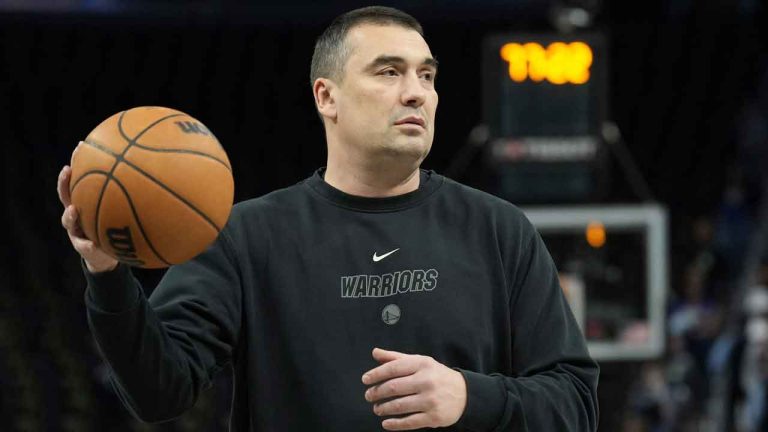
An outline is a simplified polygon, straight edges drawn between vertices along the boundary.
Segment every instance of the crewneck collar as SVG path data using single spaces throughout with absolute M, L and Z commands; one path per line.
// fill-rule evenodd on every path
M 322 167 L 304 182 L 311 190 L 334 205 L 356 211 L 367 212 L 388 212 L 400 210 L 416 206 L 427 198 L 443 184 L 443 177 L 430 170 L 420 169 L 420 182 L 417 190 L 396 196 L 379 198 L 357 196 L 348 194 L 328 184 L 324 179 L 326 168 Z

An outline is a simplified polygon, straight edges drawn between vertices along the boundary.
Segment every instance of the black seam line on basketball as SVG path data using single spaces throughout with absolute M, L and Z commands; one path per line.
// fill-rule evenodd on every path
M 149 151 L 187 154 L 191 154 L 212 159 L 222 164 L 225 168 L 231 172 L 231 170 L 227 164 L 220 160 L 204 153 L 180 149 L 155 149 L 143 146 L 135 142 L 135 146 Z M 85 139 L 83 143 L 123 161 L 126 161 L 117 153 L 96 141 Z
M 118 157 L 117 153 L 104 146 L 96 141 L 92 141 L 87 138 L 82 142 L 98 149 L 116 158 Z M 102 172 L 106 174 L 106 171 L 98 170 L 91 170 L 84 172 L 81 176 L 74 184 L 70 184 L 70 195 L 73 193 L 76 186 L 85 175 L 92 172 Z
M 99 170 L 89 170 L 82 174 L 78 179 L 72 186 L 71 190 L 74 191 L 77 185 L 86 177 L 87 177 L 92 174 L 102 174 L 106 176 L 108 176 L 108 172 L 107 171 Z
M 124 163 L 134 169 L 178 199 L 205 220 L 213 227 L 215 228 L 217 232 L 221 231 L 214 221 L 210 219 L 207 215 L 198 209 L 189 201 L 146 172 L 136 165 L 127 160 L 123 160 Z
M 167 188 L 160 182 L 139 168 L 133 163 L 121 157 L 117 153 L 106 147 L 96 142 L 92 142 L 86 139 L 84 143 L 108 154 L 116 158 L 125 163 L 129 166 L 135 169 L 148 178 L 171 193 L 205 219 L 218 231 L 221 231 L 216 224 L 203 213 L 197 209 L 190 203 L 180 196 L 176 195 L 173 191 Z M 135 147 L 144 148 L 137 143 Z M 78 180 L 75 185 L 82 179 L 82 175 Z M 223 164 L 220 160 L 212 158 L 213 159 Z M 206 156 L 208 155 L 203 154 L 198 155 Z M 188 153 L 183 151 L 179 153 Z M 197 154 L 199 153 L 195 152 L 191 154 Z M 91 172 L 99 172 L 97 171 L 88 171 Z
M 123 150 L 121 154 L 116 156 L 116 160 L 111 169 L 99 195 L 95 215 L 95 228 L 98 238 L 99 219 L 98 217 L 104 192 L 110 181 L 114 179 L 113 175 L 112 175 L 118 165 L 124 160 L 123 158 L 125 154 L 133 145 L 138 138 L 159 123 L 167 119 L 185 115 L 180 113 L 168 115 L 157 120 L 147 126 L 132 139 L 129 138 L 123 129 L 122 122 L 127 111 L 122 111 L 118 119 L 117 124 L 118 130 L 122 137 L 128 141 L 128 145 Z
M 88 145 L 94 148 L 110 155 L 116 158 L 117 158 L 121 155 L 116 152 L 108 148 L 102 144 L 94 140 L 90 140 L 86 138 L 83 142 L 83 143 Z
M 155 248 L 152 243 L 150 239 L 147 235 L 136 211 L 134 205 L 130 196 L 127 190 L 117 178 L 113 178 L 114 182 L 121 188 L 131 209 L 131 211 L 142 235 L 145 241 L 154 254 L 164 263 L 170 266 L 173 264 L 163 258 Z
M 131 140 L 129 146 L 122 152 L 123 156 L 127 152 L 129 147 L 137 144 L 137 140 L 144 134 L 152 128 L 158 124 L 168 119 L 181 116 L 185 116 L 185 114 L 179 113 L 175 114 L 172 114 L 161 118 L 156 120 L 141 131 Z M 120 122 L 118 126 L 122 127 Z
M 150 147 L 144 146 L 136 142 L 134 146 L 148 151 L 166 153 L 171 153 L 188 154 L 195 155 L 211 159 L 221 164 L 228 170 L 231 172 L 231 168 L 223 161 L 213 156 L 204 153 L 191 150 L 181 149 L 158 149 Z
M 142 145 L 137 142 L 133 142 L 132 145 L 145 150 L 155 152 L 169 153 L 190 154 L 195 155 L 211 159 L 223 165 L 227 170 L 231 172 L 231 167 L 225 162 L 215 157 L 202 152 L 192 150 L 180 149 L 158 149 Z M 83 142 L 114 157 L 119 158 L 121 155 L 94 140 L 90 140 L 86 138 Z M 219 148 L 223 149 L 219 143 Z
M 116 157 L 116 160 L 110 170 L 100 192 L 98 197 L 97 204 L 94 215 L 95 222 L 94 224 L 96 236 L 96 245 L 100 247 L 99 234 L 99 217 L 100 208 L 105 190 L 109 183 L 113 179 L 112 175 L 117 166 L 120 162 L 120 157 Z M 123 137 L 127 138 L 122 129 L 122 121 L 126 112 L 127 111 L 122 111 L 118 119 L 117 126 L 118 124 L 118 129 Z M 130 139 L 126 147 L 126 148 L 130 147 Z
M 104 183 L 106 184 L 109 177 L 109 173 L 105 171 L 99 170 L 92 170 L 86 172 L 78 178 L 74 185 L 72 185 L 71 189 L 71 193 L 75 191 L 76 186 L 86 177 L 92 174 L 104 174 L 107 178 Z M 100 246 L 99 236 L 98 231 L 98 218 L 95 218 L 96 222 L 95 227 L 96 239 L 91 239 L 97 247 Z M 101 200 L 101 194 L 99 200 L 99 204 L 97 204 L 97 211 Z M 98 217 L 98 210 L 96 214 Z M 102 192 L 103 195 L 103 189 Z
M 126 189 L 118 179 L 114 179 L 115 183 L 121 188 L 128 202 L 135 219 L 146 242 L 152 251 L 160 260 L 169 265 L 173 265 L 167 261 L 156 251 L 149 238 L 146 234 L 136 212 L 131 198 Z M 102 174 L 108 177 L 109 173 L 102 170 L 91 170 L 82 175 L 75 184 L 75 186 L 83 179 L 91 175 Z M 96 233 L 98 237 L 98 230 Z
M 124 111 L 120 113 L 120 117 L 118 119 L 118 130 L 122 137 L 127 141 L 128 145 L 130 145 L 131 141 L 131 140 L 124 131 L 122 127 L 122 120 L 124 116 L 126 111 Z
M 157 120 L 144 128 L 133 140 L 129 139 L 122 126 L 123 119 L 127 111 L 122 111 L 118 119 L 117 124 L 118 130 L 122 137 L 128 141 L 128 145 L 123 150 L 121 154 L 116 156 L 116 160 L 107 176 L 100 192 L 94 217 L 95 219 L 95 224 L 94 224 L 98 243 L 99 223 L 99 219 L 98 217 L 104 193 L 110 181 L 114 179 L 113 174 L 117 166 L 123 161 L 123 157 L 126 153 L 139 137 L 156 125 L 167 119 L 185 115 L 180 113 L 168 115 Z
M 143 170 L 123 157 L 128 150 L 134 145 L 138 145 L 137 141 L 142 135 L 161 122 L 173 117 L 185 116 L 185 114 L 178 113 L 166 116 L 159 119 L 149 125 L 135 136 L 123 152 L 118 158 L 117 164 L 123 162 L 130 166 L 165 190 L 185 204 L 210 224 L 218 233 L 221 229 L 210 218 L 184 198 L 175 192 Z M 122 131 L 122 114 L 118 121 L 118 128 L 124 136 L 126 135 Z

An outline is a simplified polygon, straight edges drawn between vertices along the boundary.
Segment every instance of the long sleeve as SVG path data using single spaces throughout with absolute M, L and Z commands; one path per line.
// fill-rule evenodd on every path
M 512 363 L 510 376 L 499 374 L 482 374 L 460 369 L 467 383 L 468 396 L 466 409 L 458 425 L 473 432 L 488 431 L 596 431 L 598 420 L 597 385 L 599 369 L 587 352 L 585 341 L 560 288 L 555 266 L 539 235 L 533 232 L 525 248 L 521 249 L 512 281 L 510 304 L 512 332 Z
M 178 416 L 194 404 L 200 391 L 210 386 L 214 375 L 229 363 L 238 339 L 241 316 L 240 278 L 227 234 L 222 232 L 215 243 L 200 255 L 189 262 L 171 267 L 167 272 L 149 299 L 145 298 L 139 283 L 123 263 L 111 272 L 96 274 L 85 271 L 88 284 L 85 296 L 89 324 L 100 352 L 111 371 L 111 379 L 119 397 L 134 415 L 145 421 L 152 422 L 168 420 Z

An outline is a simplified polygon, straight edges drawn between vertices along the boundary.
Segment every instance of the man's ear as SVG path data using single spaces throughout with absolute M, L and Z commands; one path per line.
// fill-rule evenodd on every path
M 313 91 L 316 107 L 320 115 L 330 120 L 335 121 L 337 116 L 337 108 L 335 96 L 337 88 L 336 84 L 332 80 L 325 78 L 317 78 L 313 84 Z

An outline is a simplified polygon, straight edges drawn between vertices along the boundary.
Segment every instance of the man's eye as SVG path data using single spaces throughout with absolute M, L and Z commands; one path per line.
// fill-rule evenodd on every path
M 392 69 L 386 69 L 380 74 L 387 76 L 397 76 L 398 74 L 396 70 Z
M 430 72 L 427 72 L 422 74 L 422 78 L 428 81 L 433 81 L 434 79 L 434 74 Z

